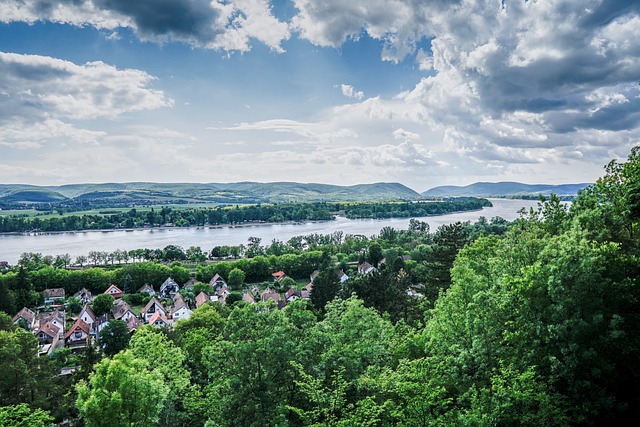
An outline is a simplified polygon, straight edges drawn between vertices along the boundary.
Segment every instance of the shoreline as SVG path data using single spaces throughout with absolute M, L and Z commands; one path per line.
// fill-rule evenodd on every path
M 423 216 L 419 217 L 377 218 L 348 218 L 342 215 L 335 215 L 333 219 L 327 220 L 314 220 L 292 221 L 243 223 L 239 224 L 224 224 L 197 226 L 191 226 L 181 227 L 171 226 L 124 228 L 96 229 L 55 231 L 35 231 L 13 232 L 0 232 L 0 236 L 26 236 L 55 235 L 68 233 L 77 234 L 82 233 L 113 232 L 124 231 L 124 232 L 164 230 L 209 229 L 238 228 L 242 228 L 258 226 L 289 225 L 318 223 L 335 221 L 339 218 L 350 221 L 360 221 L 369 220 L 373 221 L 380 220 L 400 219 L 425 218 L 444 216 L 452 214 L 468 212 L 479 212 L 485 209 L 484 207 L 479 209 L 461 210 L 453 211 L 441 214 Z M 488 206 L 489 209 L 494 206 Z

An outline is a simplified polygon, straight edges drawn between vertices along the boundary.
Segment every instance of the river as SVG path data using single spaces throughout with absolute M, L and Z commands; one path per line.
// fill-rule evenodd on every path
M 146 229 L 49 233 L 0 234 L 0 261 L 7 261 L 12 265 L 16 263 L 23 252 L 37 252 L 47 255 L 70 254 L 73 259 L 78 256 L 87 254 L 91 251 L 102 251 L 111 252 L 117 249 L 128 250 L 143 248 L 160 249 L 170 245 L 177 245 L 186 249 L 191 246 L 199 246 L 205 251 L 210 251 L 214 246 L 246 244 L 249 237 L 261 237 L 263 245 L 270 244 L 273 238 L 285 242 L 294 236 L 314 234 L 329 234 L 335 231 L 342 231 L 347 234 L 377 235 L 382 228 L 387 226 L 399 229 L 408 229 L 409 219 L 353 220 L 340 217 L 333 221 L 311 222 L 305 223 L 208 227 Z M 476 221 L 481 215 L 489 219 L 498 216 L 510 221 L 519 217 L 518 211 L 523 207 L 527 208 L 538 205 L 536 200 L 490 199 L 493 206 L 481 210 L 418 218 L 429 223 L 432 232 L 442 225 L 462 221 Z

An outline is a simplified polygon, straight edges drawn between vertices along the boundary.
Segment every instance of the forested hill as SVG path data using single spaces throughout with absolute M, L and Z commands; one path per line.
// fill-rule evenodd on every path
M 417 192 L 399 183 L 376 183 L 345 186 L 311 183 L 279 182 L 269 183 L 246 182 L 228 183 L 164 183 L 135 182 L 129 183 L 79 184 L 45 187 L 29 185 L 0 184 L 0 204 L 15 203 L 43 203 L 76 202 L 123 204 L 191 203 L 204 202 L 231 203 L 276 203 L 298 201 L 369 201 L 411 199 L 421 196 Z
M 517 182 L 479 182 L 465 186 L 437 186 L 422 193 L 423 196 L 436 197 L 462 197 L 466 196 L 487 197 L 536 197 L 540 195 L 548 196 L 553 193 L 559 196 L 575 196 L 581 190 L 590 185 L 587 183 L 554 185 L 536 184 L 525 184 Z

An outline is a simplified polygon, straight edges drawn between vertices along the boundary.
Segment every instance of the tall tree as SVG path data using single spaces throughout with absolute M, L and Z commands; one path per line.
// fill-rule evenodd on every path
M 112 356 L 127 348 L 129 343 L 130 337 L 128 326 L 123 320 L 113 320 L 106 325 L 98 334 L 98 343 L 102 350 L 106 356 Z
M 167 388 L 163 382 L 161 374 L 157 372 L 148 370 L 145 362 L 133 356 L 132 352 L 126 351 L 116 355 L 113 359 L 106 359 L 95 365 L 95 372 L 91 374 L 87 382 L 81 381 L 77 387 L 78 396 L 76 404 L 80 412 L 80 416 L 87 427 L 140 427 L 158 424 L 159 415 L 167 395 Z

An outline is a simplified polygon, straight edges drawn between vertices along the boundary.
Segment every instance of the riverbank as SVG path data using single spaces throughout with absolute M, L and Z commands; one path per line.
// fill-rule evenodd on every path
M 371 236 L 379 234 L 382 228 L 389 227 L 400 229 L 408 228 L 410 218 L 392 219 L 372 219 L 350 220 L 343 217 L 337 217 L 328 221 L 276 223 L 269 224 L 261 223 L 189 227 L 145 228 L 63 232 L 20 234 L 0 234 L 0 260 L 15 264 L 23 252 L 34 252 L 50 255 L 68 254 L 73 257 L 85 256 L 91 251 L 131 250 L 144 248 L 153 249 L 162 249 L 169 245 L 175 245 L 183 247 L 197 246 L 208 252 L 215 246 L 235 246 L 246 243 L 250 237 L 262 239 L 263 244 L 270 244 L 274 239 L 285 242 L 293 237 L 314 234 L 330 234 L 337 231 L 347 234 Z M 498 216 L 510 221 L 519 217 L 518 210 L 523 207 L 527 209 L 537 206 L 537 201 L 492 199 L 493 206 L 478 210 L 453 213 L 437 216 L 415 218 L 427 222 L 432 232 L 442 225 L 467 221 L 475 222 L 481 215 L 489 219 Z

